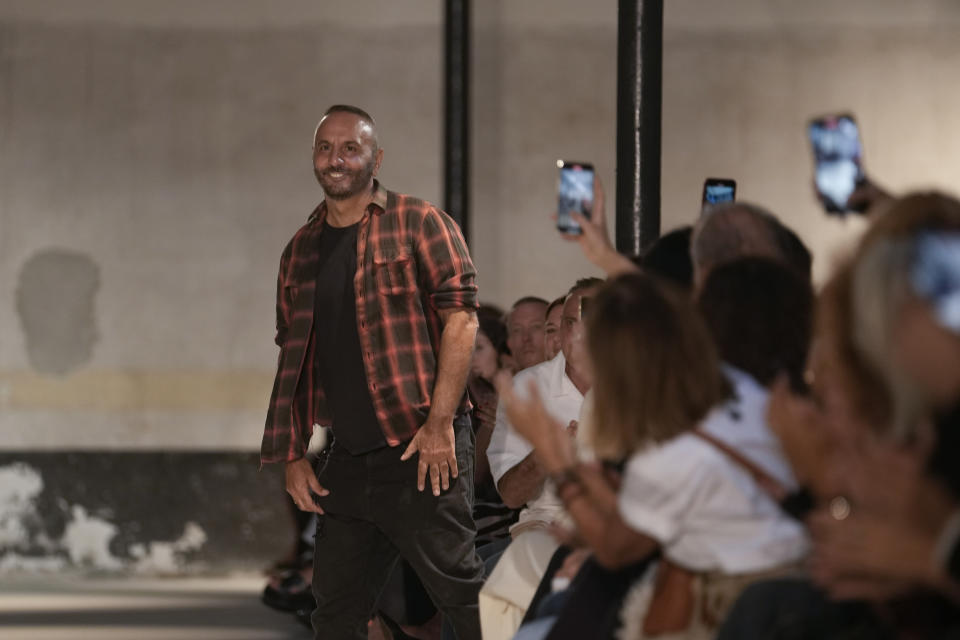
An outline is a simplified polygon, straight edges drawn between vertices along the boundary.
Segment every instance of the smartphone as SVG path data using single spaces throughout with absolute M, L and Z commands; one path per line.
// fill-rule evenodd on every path
M 591 164 L 586 163 L 558 160 L 557 165 L 559 169 L 557 223 L 557 228 L 563 233 L 574 235 L 582 234 L 582 229 L 571 217 L 571 212 L 575 212 L 589 216 L 592 209 L 594 195 L 593 191 L 594 175 L 594 169 Z
M 715 205 L 734 201 L 736 194 L 736 181 L 732 179 L 720 178 L 708 178 L 704 181 L 702 197 L 702 212 L 706 212 Z
M 815 118 L 807 125 L 815 163 L 815 186 L 822 202 L 828 213 L 841 215 L 849 210 L 847 203 L 852 193 L 864 180 L 864 173 L 862 167 L 862 148 L 858 127 L 853 117 L 849 113 Z

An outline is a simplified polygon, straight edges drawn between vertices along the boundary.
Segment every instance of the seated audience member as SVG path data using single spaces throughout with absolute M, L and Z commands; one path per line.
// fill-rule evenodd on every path
M 515 366 L 514 373 L 539 364 L 544 361 L 545 351 L 544 345 L 546 312 L 549 305 L 547 301 L 541 298 L 532 296 L 525 296 L 514 303 L 506 317 L 507 333 L 507 344 Z
M 501 355 L 506 343 L 506 328 L 501 315 L 494 312 L 488 313 L 478 312 L 479 328 L 477 334 L 467 385 L 474 406 L 473 415 L 473 425 L 476 437 L 475 495 L 488 497 L 488 488 L 496 492 L 490 474 L 489 464 L 486 457 L 486 449 L 494 428 L 498 398 L 494 382 L 495 375 L 501 370 Z
M 479 327 L 467 385 L 473 404 L 473 424 L 476 435 L 476 461 L 474 475 L 474 517 L 477 527 L 477 547 L 508 536 L 508 528 L 515 522 L 518 511 L 506 506 L 499 495 L 492 477 L 486 451 L 495 426 L 498 396 L 494 383 L 495 376 L 502 369 L 501 356 L 506 350 L 506 329 L 501 311 L 487 306 L 481 306 L 478 315 Z
M 587 320 L 590 364 L 595 377 L 594 424 L 589 439 L 598 458 L 628 460 L 618 495 L 597 466 L 578 462 L 572 441 L 552 437 L 560 427 L 535 392 L 525 401 L 506 388 L 501 398 L 515 427 L 534 445 L 536 457 L 558 485 L 558 492 L 581 537 L 593 551 L 599 564 L 613 568 L 643 561 L 659 550 L 665 560 L 647 572 L 625 605 L 621 638 L 640 638 L 665 633 L 685 633 L 688 638 L 708 637 L 742 587 L 759 577 L 788 569 L 802 558 L 808 545 L 802 527 L 782 511 L 772 494 L 760 486 L 789 484 L 789 470 L 763 447 L 744 447 L 763 430 L 743 422 L 759 414 L 762 423 L 763 389 L 747 374 L 728 370 L 726 379 L 706 328 L 692 305 L 677 292 L 646 275 L 627 274 L 617 277 L 592 298 Z
M 504 502 L 514 508 L 525 507 L 511 532 L 512 541 L 497 561 L 480 593 L 481 626 L 485 640 L 513 637 L 558 544 L 546 529 L 562 514 L 562 507 L 533 454 L 531 445 L 513 430 L 504 410 L 500 407 L 497 414 L 497 423 L 487 451 L 492 473 Z M 523 371 L 514 379 L 517 393 L 523 395 L 534 384 L 548 403 L 548 412 L 563 424 L 552 436 L 559 439 L 572 439 L 584 395 L 590 387 L 589 373 L 584 364 L 584 332 L 580 317 L 582 300 L 590 296 L 600 282 L 595 279 L 584 279 L 575 284 L 563 305 L 561 327 L 562 352 L 553 359 Z
M 545 324 L 545 337 L 544 341 L 545 351 L 545 360 L 551 360 L 560 352 L 561 348 L 560 328 L 561 324 L 563 305 L 566 296 L 561 296 L 550 303 L 546 311 Z
M 957 406 L 960 399 L 960 328 L 956 314 L 960 277 L 960 202 L 937 194 L 916 194 L 892 201 L 864 236 L 852 261 L 840 267 L 822 293 L 812 365 L 815 402 L 791 395 L 784 385 L 772 395 L 771 418 L 798 475 L 817 491 L 821 507 L 809 518 L 815 542 L 812 569 L 815 586 L 803 581 L 778 581 L 753 586 L 738 603 L 721 633 L 723 640 L 774 636 L 789 620 L 792 638 L 889 637 L 956 637 L 958 626 L 956 561 L 960 498 L 955 443 Z

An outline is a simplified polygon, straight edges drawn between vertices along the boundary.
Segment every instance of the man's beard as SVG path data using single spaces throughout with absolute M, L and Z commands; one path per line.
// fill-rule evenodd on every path
M 375 171 L 375 162 L 372 161 L 362 169 L 353 171 L 345 169 L 327 169 L 321 172 L 315 170 L 315 176 L 323 189 L 326 196 L 333 200 L 343 200 L 356 195 L 366 189 Z M 327 177 L 329 173 L 343 173 L 349 178 L 344 182 L 335 183 Z

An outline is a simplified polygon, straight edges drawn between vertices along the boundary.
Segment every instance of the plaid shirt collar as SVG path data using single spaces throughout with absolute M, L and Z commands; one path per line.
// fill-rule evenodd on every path
M 378 215 L 382 215 L 386 210 L 388 201 L 388 192 L 378 180 L 374 179 L 372 199 L 366 210 Z M 315 223 L 322 225 L 326 218 L 327 214 L 327 203 L 325 198 L 307 220 L 311 224 Z

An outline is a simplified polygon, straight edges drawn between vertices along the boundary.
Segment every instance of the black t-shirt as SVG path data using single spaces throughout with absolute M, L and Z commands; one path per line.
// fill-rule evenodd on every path
M 357 268 L 356 249 L 359 223 L 338 229 L 324 222 L 318 249 L 319 267 L 317 276 L 314 317 L 314 328 L 317 351 L 317 370 L 333 421 L 333 431 L 337 441 L 355 456 L 387 445 L 375 412 L 369 392 L 357 327 L 355 292 L 353 279 Z

